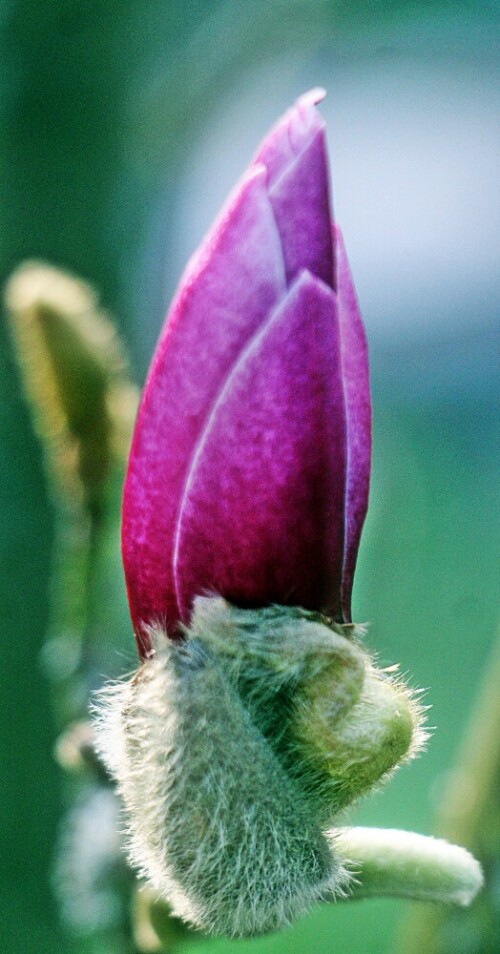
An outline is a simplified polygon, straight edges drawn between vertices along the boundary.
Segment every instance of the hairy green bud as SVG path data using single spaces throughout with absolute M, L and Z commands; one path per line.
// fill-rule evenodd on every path
M 366 792 L 420 750 L 426 738 L 422 725 L 422 709 L 414 692 L 387 671 L 378 670 L 359 643 L 364 631 L 362 627 L 337 625 L 322 615 L 294 607 L 273 606 L 262 610 L 239 610 L 220 598 L 200 598 L 196 602 L 190 633 L 211 647 L 263 733 L 291 776 L 299 783 L 308 802 L 321 824 L 329 825 L 338 811 Z
M 129 826 L 130 858 L 172 905 L 173 913 L 208 932 L 236 935 L 256 934 L 278 929 L 329 893 L 339 894 L 348 880 L 348 874 L 330 850 L 324 834 L 310 814 L 298 788 L 287 775 L 269 745 L 248 714 L 215 657 L 196 638 L 183 643 L 169 641 L 161 630 L 152 629 L 149 633 L 154 652 L 131 681 L 108 689 L 102 700 L 101 724 L 98 732 L 102 754 L 119 783 Z
M 366 893 L 398 893 L 397 886 L 409 896 L 454 899 L 472 896 L 470 884 L 480 884 L 464 853 L 420 836 L 357 834 L 355 830 L 332 828 L 337 812 L 383 779 L 422 745 L 421 711 L 414 694 L 388 671 L 378 671 L 361 645 L 362 627 L 336 625 L 324 616 L 298 608 L 274 606 L 258 610 L 240 610 L 219 597 L 197 598 L 191 622 L 182 640 L 171 641 L 161 625 L 150 627 L 147 634 L 152 649 L 133 678 L 101 692 L 96 729 L 98 748 L 123 797 L 131 861 L 170 904 L 173 914 L 209 933 L 244 937 L 278 929 L 319 901 Z M 418 878 L 411 867 L 416 856 L 425 862 Z M 361 890 L 354 884 L 351 873 L 361 877 Z

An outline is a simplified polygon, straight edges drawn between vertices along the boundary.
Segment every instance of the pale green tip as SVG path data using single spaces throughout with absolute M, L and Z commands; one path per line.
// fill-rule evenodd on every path
M 380 896 L 401 897 L 427 901 L 435 901 L 466 906 L 475 898 L 483 883 L 483 877 L 480 865 L 472 855 L 463 848 L 449 843 L 444 840 L 400 830 L 355 827 L 337 830 L 331 833 L 332 848 L 355 875 L 350 898 L 362 898 Z

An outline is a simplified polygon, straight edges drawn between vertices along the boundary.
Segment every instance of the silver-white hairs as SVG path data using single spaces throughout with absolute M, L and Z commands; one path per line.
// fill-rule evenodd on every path
M 270 606 L 259 610 L 241 610 L 219 597 L 197 598 L 189 633 L 212 651 L 256 724 L 265 736 L 286 772 L 299 786 L 308 808 L 322 828 L 331 828 L 340 810 L 389 776 L 399 764 L 413 757 L 425 743 L 426 733 L 422 727 L 423 710 L 417 694 L 394 675 L 378 669 L 360 644 L 366 628 L 358 625 L 337 625 L 320 614 L 297 607 Z
M 344 894 L 351 879 L 335 848 L 335 833 L 330 831 L 339 811 L 389 774 L 409 754 L 421 735 L 419 706 L 409 689 L 375 668 L 360 644 L 361 629 L 337 626 L 316 613 L 289 607 L 242 611 L 216 596 L 196 599 L 192 619 L 183 641 L 172 642 L 160 625 L 149 630 L 152 653 L 132 679 L 102 691 L 98 707 L 97 745 L 123 797 L 131 861 L 172 906 L 174 913 L 211 934 L 251 935 L 278 929 L 322 899 Z
M 172 905 L 174 913 L 208 932 L 235 935 L 257 934 L 282 927 L 321 898 L 343 892 L 350 877 L 336 859 L 300 791 L 252 719 L 215 655 L 195 637 L 181 643 L 170 642 L 160 629 L 150 631 L 153 653 L 134 678 L 101 693 L 97 732 L 99 748 L 120 789 L 125 807 L 131 860 Z

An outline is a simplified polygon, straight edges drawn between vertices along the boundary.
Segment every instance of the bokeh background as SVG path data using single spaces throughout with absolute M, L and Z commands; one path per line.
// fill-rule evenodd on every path
M 434 733 L 428 752 L 352 813 L 356 822 L 431 832 L 442 822 L 441 802 L 454 791 L 462 803 L 468 791 L 456 763 L 482 685 L 498 623 L 498 339 L 495 335 L 500 296 L 498 223 L 499 5 L 495 0 L 439 2 L 410 0 L 52 0 L 0 0 L 0 276 L 3 282 L 24 258 L 41 258 L 90 280 L 117 321 L 130 353 L 134 378 L 141 384 L 164 314 L 183 265 L 271 122 L 306 88 L 323 84 L 329 93 L 321 108 L 328 124 L 336 214 L 343 228 L 369 337 L 374 401 L 374 467 L 370 512 L 362 544 L 355 594 L 355 618 L 371 621 L 369 640 L 384 664 L 399 661 L 416 686 L 427 687 Z M 0 613 L 2 628 L 0 719 L 0 934 L 5 954 L 73 954 L 135 951 L 133 943 L 107 930 L 114 916 L 103 894 L 66 908 L 54 886 L 57 853 L 67 834 L 68 783 L 52 755 L 58 729 L 44 644 L 50 611 L 55 509 L 8 331 L 2 324 L 0 364 Z M 409 950 L 408 929 L 415 939 L 424 927 L 402 901 L 372 901 L 319 909 L 286 934 L 248 942 L 192 941 L 199 952 L 377 954 Z M 492 954 L 499 949 L 500 863 L 497 853 L 500 823 L 491 813 L 481 835 L 490 878 L 486 905 L 439 925 L 439 952 Z M 130 668 L 133 643 L 116 560 L 116 615 L 123 623 L 113 646 L 114 673 Z M 109 804 L 87 803 L 80 865 L 93 864 L 89 844 L 109 836 Z

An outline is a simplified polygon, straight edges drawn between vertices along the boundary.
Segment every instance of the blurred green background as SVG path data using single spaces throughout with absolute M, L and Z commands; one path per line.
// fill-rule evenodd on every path
M 498 264 L 498 93 L 500 8 L 497 2 L 265 0 L 0 0 L 0 269 L 2 282 L 24 258 L 43 258 L 91 281 L 118 322 L 131 354 L 135 379 L 142 382 L 163 316 L 183 265 L 270 123 L 308 86 L 325 85 L 329 96 L 321 108 L 328 122 L 336 211 L 344 231 L 370 342 L 375 424 L 371 508 L 362 544 L 355 594 L 355 618 L 372 621 L 368 640 L 385 664 L 399 661 L 415 685 L 429 687 L 430 723 L 437 727 L 427 753 L 351 815 L 362 823 L 430 832 L 496 636 L 498 596 L 498 360 L 494 333 L 500 295 Z M 50 679 L 40 660 L 48 619 L 55 522 L 42 460 L 6 327 L 2 325 L 0 368 L 0 615 L 2 621 L 0 823 L 0 936 L 5 954 L 125 950 L 99 941 L 99 930 L 68 914 L 62 920 L 51 884 L 68 786 L 52 755 L 57 729 Z M 318 910 L 285 935 L 247 942 L 197 942 L 196 948 L 208 952 L 374 954 L 399 950 L 407 907 L 401 902 L 373 901 Z M 464 954 L 492 954 L 499 949 L 500 860 L 492 854 L 488 918 L 472 913 L 443 930 L 441 950 Z M 124 622 L 114 652 L 114 672 L 130 668 L 134 647 L 119 576 L 115 616 Z M 98 811 L 88 819 L 87 837 L 100 837 Z

